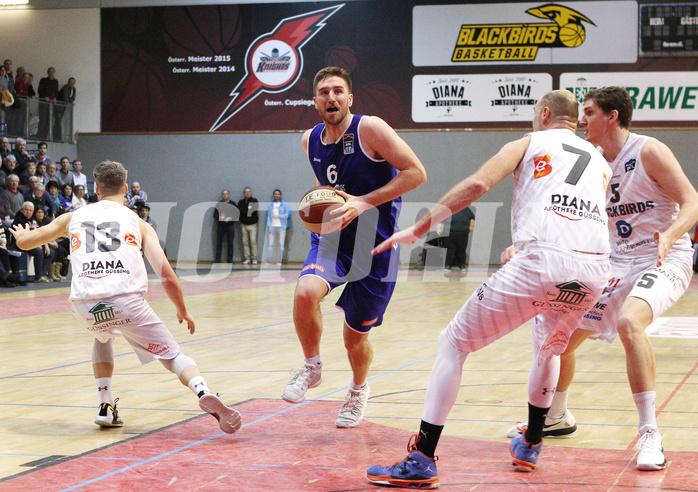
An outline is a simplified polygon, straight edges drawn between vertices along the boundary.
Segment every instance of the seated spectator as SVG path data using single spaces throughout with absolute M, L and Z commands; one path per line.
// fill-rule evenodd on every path
M 151 225 L 154 229 L 156 229 L 156 225 L 155 223 L 150 216 L 150 206 L 146 204 L 143 204 L 142 206 L 138 208 L 139 217 L 147 223 Z
M 63 262 L 68 256 L 67 243 L 57 240 L 48 243 L 48 246 L 53 250 L 54 254 L 53 262 L 49 265 L 47 276 L 51 281 L 57 282 L 61 282 L 61 270 Z M 38 228 L 52 223 L 52 219 L 46 215 L 42 209 L 36 209 L 34 213 L 34 220 L 36 221 Z
M 6 189 L 7 185 L 7 178 L 8 174 L 5 172 L 4 167 L 0 167 L 0 190 L 2 190 Z
M 134 181 L 129 189 L 125 195 L 128 201 L 128 207 L 137 206 L 143 204 L 147 202 L 147 196 L 146 192 L 141 189 L 139 182 Z
M 49 181 L 55 181 L 59 186 L 63 184 L 60 178 L 57 174 L 57 165 L 53 162 L 49 162 L 46 166 L 46 172 L 45 174 L 46 178 L 46 182 L 44 184 L 48 187 Z M 38 172 L 38 167 L 37 170 Z
M 27 189 L 31 189 L 29 182 L 30 178 L 36 177 L 36 165 L 34 162 L 30 162 L 27 166 L 24 172 L 20 173 L 20 187 L 24 187 L 24 192 Z M 36 181 L 38 182 L 39 180 L 37 177 Z
M 60 196 L 58 192 L 58 183 L 53 180 L 48 182 L 47 188 L 49 197 L 53 204 L 54 215 L 53 216 L 54 218 L 64 212 L 60 199 Z
M 40 142 L 38 145 L 38 149 L 37 153 L 32 156 L 32 161 L 38 164 L 42 162 L 48 163 L 53 161 L 47 156 L 47 142 Z
M 34 186 L 33 191 L 26 191 L 23 195 L 24 199 L 33 203 L 36 210 L 40 209 L 50 216 L 54 215 L 55 213 L 53 201 L 49 195 L 45 190 L 45 186 L 42 184 L 37 182 Z
M 4 162 L 5 158 L 9 155 L 11 155 L 10 144 L 10 143 L 9 139 L 5 136 L 4 136 L 0 138 L 0 156 Z
M 59 198 L 61 204 L 61 208 L 62 208 L 64 212 L 70 212 L 74 211 L 73 200 L 73 192 L 71 184 L 65 184 L 62 189 L 61 194 Z
M 20 210 L 24 201 L 23 195 L 19 191 L 19 176 L 12 174 L 7 177 L 7 188 L 0 193 L 5 204 L 10 219 L 14 219 L 16 215 Z
M 4 160 L 2 165 L 2 169 L 9 177 L 9 174 L 14 174 L 20 177 L 16 170 L 16 159 L 13 154 L 9 154 Z
M 50 248 L 48 243 L 26 251 L 28 255 L 32 256 L 34 260 L 35 278 L 35 282 L 42 283 L 46 283 L 50 281 L 47 276 L 48 269 L 52 262 L 55 256 L 55 252 Z M 28 226 L 32 229 L 37 228 L 37 222 L 33 219 L 34 209 L 34 205 L 30 202 L 24 202 L 19 213 L 17 213 L 13 222 L 13 227 L 17 225 L 22 226 Z
M 66 184 L 70 184 L 72 193 L 73 179 L 73 174 L 70 168 L 71 166 L 70 158 L 63 156 L 60 161 L 60 168 L 57 173 L 59 178 L 59 185 L 62 186 Z
M 84 200 L 85 188 L 83 185 L 76 185 L 73 189 L 73 198 L 72 200 L 73 210 L 76 210 L 81 207 L 87 205 L 85 198 Z
M 7 234 L 4 228 L 0 228 L 0 278 L 5 281 L 0 280 L 0 287 L 15 287 L 19 285 L 26 285 L 26 283 L 21 280 L 19 272 L 19 256 L 10 254 L 7 248 Z
M 46 169 L 47 163 L 43 161 L 36 164 L 36 175 L 39 179 L 39 183 L 43 184 L 45 186 L 48 182 L 49 181 L 48 177 L 46 173 Z
M 19 175 L 25 171 L 28 165 L 31 161 L 31 157 L 26 149 L 26 140 L 18 137 L 15 141 L 14 148 L 12 153 L 15 157 L 17 162 L 16 173 Z

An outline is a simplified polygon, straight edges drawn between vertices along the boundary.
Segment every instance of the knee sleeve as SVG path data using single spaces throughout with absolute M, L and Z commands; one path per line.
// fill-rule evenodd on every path
M 189 357 L 185 355 L 180 353 L 175 358 L 171 359 L 160 359 L 161 363 L 163 364 L 166 369 L 174 373 L 179 377 L 184 370 L 190 367 L 195 367 L 197 366 L 194 360 Z
M 98 340 L 99 339 L 94 339 L 93 347 L 92 352 L 92 358 L 93 364 L 100 363 L 105 363 L 114 364 L 113 347 L 113 339 L 110 338 L 107 342 L 103 343 Z

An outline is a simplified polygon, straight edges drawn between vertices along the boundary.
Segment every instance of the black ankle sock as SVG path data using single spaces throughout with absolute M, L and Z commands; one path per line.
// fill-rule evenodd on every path
M 430 458 L 434 458 L 435 450 L 444 426 L 434 425 L 426 422 L 422 419 L 419 432 L 419 438 L 416 443 L 416 448 L 421 452 Z
M 528 419 L 528 427 L 525 434 L 526 442 L 532 445 L 536 445 L 542 441 L 542 434 L 546 416 L 550 408 L 543 408 L 537 407 L 529 403 L 528 406 L 529 410 Z

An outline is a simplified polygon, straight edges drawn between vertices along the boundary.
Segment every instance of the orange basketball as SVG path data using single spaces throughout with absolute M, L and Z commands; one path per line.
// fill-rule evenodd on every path
M 345 202 L 344 198 L 337 194 L 334 188 L 327 186 L 319 186 L 311 189 L 302 197 L 299 207 L 299 212 L 300 218 L 306 228 L 312 232 L 319 234 L 328 234 L 335 231 L 335 229 L 330 229 L 329 222 L 338 216 L 329 215 L 331 211 L 342 206 Z

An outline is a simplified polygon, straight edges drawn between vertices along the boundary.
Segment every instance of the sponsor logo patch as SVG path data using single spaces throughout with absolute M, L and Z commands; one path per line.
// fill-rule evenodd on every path
M 71 252 L 73 252 L 77 250 L 81 245 L 82 244 L 80 240 L 80 234 L 76 232 L 71 234 L 70 239 Z
M 130 233 L 125 233 L 124 239 L 127 245 L 136 246 L 138 246 L 135 235 L 134 235 Z
M 534 157 L 534 179 L 538 179 L 545 176 L 549 175 L 552 171 L 552 166 L 550 165 L 551 157 L 547 154 L 542 156 Z
M 377 322 L 378 318 L 379 317 L 373 318 L 375 319 L 364 321 L 362 322 L 361 326 L 366 327 L 371 326 Z

